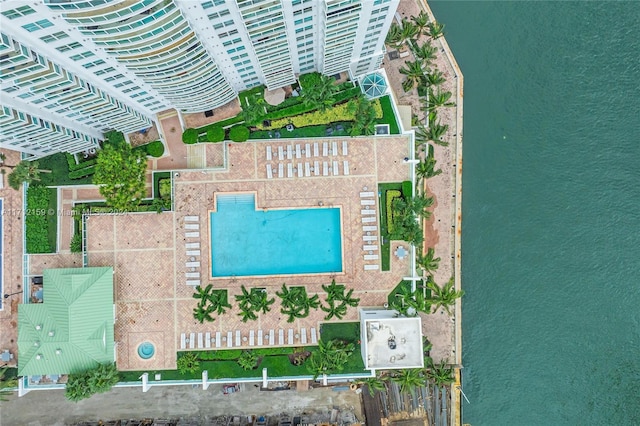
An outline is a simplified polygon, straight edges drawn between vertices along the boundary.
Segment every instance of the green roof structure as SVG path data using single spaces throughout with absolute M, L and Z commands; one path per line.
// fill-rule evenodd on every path
M 74 373 L 92 368 L 100 364 L 114 362 L 114 324 L 113 271 L 112 267 L 92 267 L 88 268 L 70 268 L 45 270 L 43 274 L 43 303 L 19 305 L 18 316 L 18 376 L 24 376 Z

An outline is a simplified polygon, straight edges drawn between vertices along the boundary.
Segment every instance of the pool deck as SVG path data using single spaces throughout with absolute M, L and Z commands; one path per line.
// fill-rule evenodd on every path
M 342 155 L 342 139 L 284 140 L 227 144 L 228 170 L 206 171 L 179 170 L 179 177 L 174 177 L 175 195 L 175 211 L 158 214 L 137 214 L 93 216 L 88 219 L 88 257 L 90 266 L 113 265 L 115 271 L 116 335 L 119 370 L 173 369 L 176 365 L 176 351 L 180 350 L 182 332 L 189 339 L 194 332 L 194 349 L 198 349 L 198 334 L 203 333 L 203 347 L 207 332 L 214 339 L 220 332 L 220 349 L 229 348 L 228 333 L 232 336 L 232 347 L 249 348 L 251 330 L 256 344 L 259 331 L 264 335 L 274 331 L 274 346 L 303 346 L 303 332 L 308 345 L 312 343 L 311 329 L 315 329 L 317 338 L 325 313 L 320 310 L 314 311 L 306 318 L 287 324 L 286 317 L 280 313 L 280 300 L 275 294 L 284 281 L 289 286 L 305 285 L 309 294 L 319 293 L 324 298 L 321 285 L 331 283 L 330 274 L 224 278 L 210 280 L 208 215 L 213 206 L 215 192 L 255 192 L 257 208 L 292 208 L 317 207 L 320 201 L 325 206 L 341 206 L 343 222 L 343 273 L 334 274 L 337 282 L 355 290 L 354 296 L 360 298 L 360 306 L 383 306 L 388 294 L 409 271 L 409 258 L 401 260 L 392 255 L 390 271 L 364 271 L 364 265 L 379 262 L 364 260 L 360 191 L 365 187 L 377 194 L 377 184 L 381 182 L 398 182 L 409 178 L 409 166 L 403 162 L 410 142 L 408 137 L 347 138 L 349 155 Z M 323 141 L 338 141 L 339 147 L 340 175 L 284 178 L 266 178 L 266 148 L 269 144 L 274 152 L 271 164 L 277 169 L 278 162 L 296 164 L 295 145 L 320 142 L 320 162 L 335 160 L 330 157 L 322 157 Z M 199 272 L 202 285 L 213 283 L 215 289 L 227 289 L 233 309 L 213 322 L 200 324 L 193 318 L 192 311 L 197 302 L 192 298 L 193 287 L 186 284 L 186 272 Z M 257 321 L 241 322 L 233 295 L 240 293 L 241 284 L 248 288 L 264 287 L 276 301 L 269 313 L 259 315 Z M 156 354 L 151 360 L 142 360 L 136 353 L 138 345 L 144 341 L 155 343 Z M 294 146 L 294 160 L 278 161 L 278 146 Z M 199 243 L 201 256 L 187 255 L 186 242 Z M 358 308 L 350 308 L 343 321 L 358 321 Z M 350 175 L 344 176 L 342 167 L 343 160 L 349 161 Z M 194 271 L 185 265 L 190 261 L 200 262 Z M 198 230 L 186 229 L 184 225 L 198 223 Z M 186 216 L 198 216 L 198 222 L 185 221 Z M 284 344 L 279 343 L 279 330 L 283 330 Z M 189 237 L 188 232 L 199 232 L 199 237 Z M 289 329 L 293 335 L 293 343 L 289 344 Z M 393 243 L 392 254 L 397 246 L 405 243 Z M 266 338 L 261 346 L 271 346 Z M 240 341 L 236 342 L 236 332 L 240 332 Z M 302 163 L 315 158 L 307 159 L 303 153 Z

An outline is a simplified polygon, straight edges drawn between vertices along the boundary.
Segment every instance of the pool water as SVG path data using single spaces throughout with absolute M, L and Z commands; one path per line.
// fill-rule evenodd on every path
M 153 356 L 155 352 L 155 348 L 153 344 L 149 342 L 144 342 L 139 345 L 137 351 L 140 358 L 145 359 L 149 359 Z
M 213 277 L 326 273 L 342 271 L 342 246 L 339 208 L 322 208 L 256 211 L 255 206 L 255 198 L 253 194 L 217 195 L 217 212 L 210 212 L 211 254 L 211 271 Z

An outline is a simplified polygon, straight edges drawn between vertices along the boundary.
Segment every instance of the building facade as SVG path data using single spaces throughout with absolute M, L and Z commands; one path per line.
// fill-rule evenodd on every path
M 203 112 L 226 104 L 237 97 L 238 92 L 263 84 L 270 90 L 295 83 L 297 75 L 314 71 L 330 75 L 347 72 L 352 79 L 379 68 L 384 54 L 384 40 L 400 0 L 5 0 L 0 2 L 0 84 L 0 147 L 22 151 L 33 159 L 61 151 L 74 153 L 96 147 L 105 130 L 114 129 L 128 133 L 150 127 L 158 112 L 173 108 L 185 113 Z

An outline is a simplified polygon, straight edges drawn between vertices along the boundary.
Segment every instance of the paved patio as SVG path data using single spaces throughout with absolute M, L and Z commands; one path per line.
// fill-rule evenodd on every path
M 334 275 L 337 282 L 355 290 L 354 296 L 361 299 L 360 306 L 383 306 L 390 290 L 409 272 L 409 259 L 392 256 L 391 271 L 364 271 L 364 264 L 379 264 L 379 260 L 365 262 L 360 193 L 364 187 L 377 194 L 377 183 L 406 180 L 409 176 L 409 166 L 403 162 L 410 141 L 405 137 L 346 138 L 348 153 L 343 155 L 341 138 L 232 143 L 226 145 L 228 164 L 227 170 L 203 171 L 181 170 L 175 178 L 175 212 L 93 216 L 88 219 L 88 257 L 90 266 L 113 265 L 115 270 L 116 336 L 119 368 L 123 370 L 150 370 L 176 368 L 176 351 L 181 350 L 181 335 L 195 340 L 185 345 L 198 350 L 198 334 L 203 333 L 203 347 L 207 332 L 212 337 L 211 347 L 216 348 L 216 337 L 221 348 L 250 347 L 250 335 L 253 330 L 255 345 L 270 346 L 269 339 L 258 342 L 259 331 L 264 336 L 273 332 L 273 346 L 297 346 L 312 342 L 311 329 L 315 330 L 317 339 L 325 313 L 320 310 L 314 311 L 306 318 L 287 323 L 286 316 L 280 313 L 280 299 L 274 295 L 284 281 L 288 285 L 305 285 L 309 294 L 317 293 L 324 299 L 321 285 L 330 283 Z M 318 203 L 341 208 L 343 233 L 343 272 L 334 274 L 223 278 L 210 278 L 208 214 L 212 210 L 215 192 L 255 192 L 257 208 L 318 207 Z M 192 297 L 194 287 L 187 284 L 187 273 L 200 272 L 201 285 L 212 283 L 216 289 L 227 289 L 232 309 L 211 323 L 199 324 L 193 317 L 192 311 L 197 302 Z M 247 288 L 263 287 L 276 301 L 269 313 L 260 315 L 257 321 L 242 323 L 234 297 L 243 285 Z M 298 177 L 267 178 L 267 164 L 278 170 L 278 163 L 300 167 L 317 160 L 321 163 L 339 161 L 339 175 Z M 148 361 L 137 356 L 137 346 L 147 340 L 156 346 L 156 355 Z M 319 143 L 319 156 L 296 158 L 296 145 L 313 147 L 314 142 Z M 357 308 L 350 308 L 343 321 L 358 321 Z M 187 254 L 189 242 L 199 244 L 200 255 Z M 343 161 L 349 161 L 349 175 L 344 175 Z M 328 143 L 328 157 L 322 155 L 324 141 Z M 289 144 L 292 148 L 292 159 L 288 161 L 286 153 Z M 272 160 L 267 160 L 267 145 L 272 149 Z M 284 160 L 278 158 L 279 147 L 283 147 Z M 186 220 L 187 215 L 199 217 L 196 222 Z M 333 141 L 338 143 L 339 150 L 333 155 Z M 200 262 L 195 270 L 186 263 Z M 185 226 L 197 223 L 198 231 Z M 189 236 L 189 232 L 200 232 L 198 237 Z M 280 329 L 285 340 L 280 343 Z M 294 340 L 289 340 L 290 329 Z

